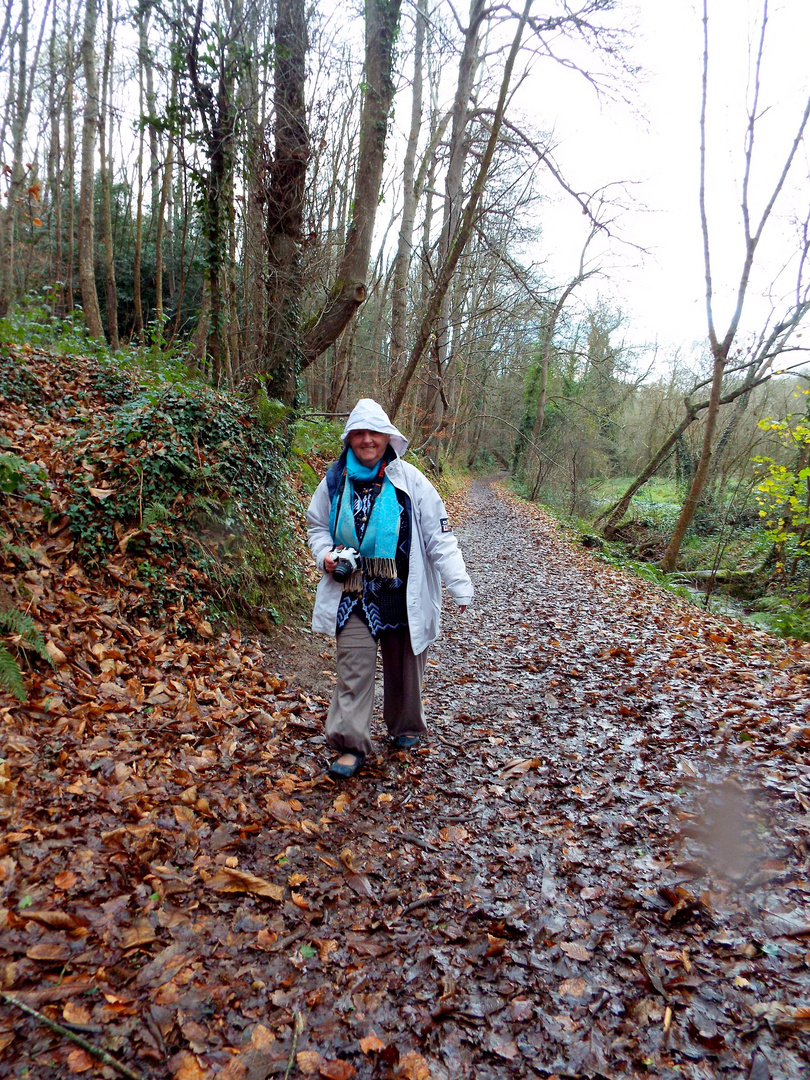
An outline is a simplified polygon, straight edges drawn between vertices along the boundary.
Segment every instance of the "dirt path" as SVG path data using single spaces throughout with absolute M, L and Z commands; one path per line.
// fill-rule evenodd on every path
M 469 522 L 457 532 L 477 587 L 475 605 L 465 617 L 448 611 L 444 635 L 432 653 L 426 696 L 433 719 L 429 746 L 420 753 L 385 758 L 349 788 L 352 822 L 341 836 L 366 874 L 379 877 L 383 903 L 353 910 L 354 932 L 385 951 L 379 962 L 362 962 L 364 994 L 375 1002 L 362 1022 L 391 1042 L 414 1037 L 434 1076 L 502 1077 L 512 1075 L 799 1076 L 807 1060 L 807 1020 L 809 952 L 807 674 L 810 666 L 773 639 L 731 627 L 572 548 L 548 519 L 484 483 L 471 490 Z
M 51 631 L 71 654 L 55 674 L 35 672 L 31 702 L 0 709 L 0 989 L 88 1037 L 146 1080 L 254 1080 L 301 1075 L 338 1080 L 495 1080 L 526 1077 L 791 1078 L 805 1075 L 810 1020 L 808 826 L 810 803 L 810 653 L 718 619 L 609 567 L 565 538 L 541 512 L 484 483 L 473 485 L 460 538 L 478 593 L 465 617 L 448 608 L 444 635 L 431 654 L 428 683 L 429 739 L 416 753 L 381 752 L 357 777 L 340 786 L 327 779 L 323 729 L 334 651 L 327 641 L 290 629 L 269 645 L 231 634 L 198 643 L 132 623 L 110 593 L 67 577 L 67 554 L 50 579 L 32 571 L 27 580 L 42 592 L 41 612 L 68 611 Z M 0 1005 L 0 1080 L 34 1069 L 39 1080 L 113 1073 L 6 998 Z M 59 593 L 64 579 L 82 592 Z

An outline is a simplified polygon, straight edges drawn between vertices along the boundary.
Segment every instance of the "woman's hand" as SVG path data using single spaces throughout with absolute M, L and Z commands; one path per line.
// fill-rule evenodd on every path
M 331 574 L 334 570 L 337 564 L 335 560 L 331 557 L 331 553 L 327 553 L 324 558 L 324 572 Z

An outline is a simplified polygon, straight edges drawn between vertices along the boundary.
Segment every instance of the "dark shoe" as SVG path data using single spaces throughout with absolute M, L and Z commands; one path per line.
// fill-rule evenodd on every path
M 350 764 L 342 764 L 337 761 L 333 762 L 328 771 L 328 773 L 331 777 L 341 779 L 347 779 L 355 775 L 365 761 L 365 756 L 362 752 L 346 751 L 339 756 L 351 756 L 355 759 Z
M 421 741 L 421 737 L 418 735 L 400 735 L 394 738 L 393 744 L 396 750 L 404 750 L 411 749 L 419 745 Z

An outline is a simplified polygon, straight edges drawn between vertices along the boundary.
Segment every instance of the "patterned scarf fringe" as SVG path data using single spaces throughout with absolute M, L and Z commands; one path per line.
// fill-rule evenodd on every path
M 388 580 L 393 580 L 397 578 L 396 559 L 370 558 L 364 557 L 360 559 L 361 565 L 359 569 L 355 570 L 346 581 L 343 586 L 343 592 L 356 594 L 362 592 L 364 576 L 369 579 L 376 578 Z

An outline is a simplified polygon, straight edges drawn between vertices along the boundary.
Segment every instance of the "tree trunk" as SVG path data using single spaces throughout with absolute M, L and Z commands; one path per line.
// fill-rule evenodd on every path
M 301 356 L 300 306 L 301 302 L 300 251 L 306 169 L 310 154 L 304 95 L 307 41 L 304 0 L 279 0 L 275 30 L 276 79 L 275 90 L 276 137 L 274 158 L 271 164 L 266 228 L 268 268 L 267 324 L 264 354 L 265 387 L 269 396 L 290 405 L 296 402 L 298 376 L 302 367 Z
M 106 121 L 106 107 L 109 103 L 110 79 L 112 62 L 113 40 L 113 17 L 112 0 L 107 0 L 107 15 L 108 23 L 104 57 L 101 101 L 106 105 L 99 118 L 100 177 L 102 234 L 105 256 L 105 280 L 108 336 L 111 350 L 116 352 L 120 346 L 118 326 L 117 299 L 111 205 L 112 201 L 110 177 L 110 165 L 107 154 Z
M 75 59 L 72 34 L 68 34 L 65 45 L 67 69 L 67 81 L 65 93 L 65 144 L 66 174 L 60 198 L 67 198 L 67 251 L 65 257 L 66 270 L 64 295 L 66 310 L 71 313 L 74 309 L 74 271 L 76 259 L 75 167 L 76 152 L 75 137 L 74 93 Z M 70 9 L 68 4 L 68 20 L 70 16 Z
M 532 0 L 526 0 L 505 67 L 501 83 L 498 103 L 492 121 L 490 136 L 458 228 L 447 258 L 440 269 L 404 372 L 390 405 L 389 414 L 393 421 L 402 404 L 411 379 L 429 341 L 433 326 L 453 277 L 459 260 L 473 231 L 479 203 L 501 131 L 512 73 L 531 6 Z
M 399 378 L 404 364 L 406 352 L 406 330 L 408 283 L 417 201 L 417 195 L 414 182 L 416 154 L 421 125 L 423 81 L 423 55 L 426 18 L 426 0 L 418 0 L 416 19 L 414 51 L 414 67 L 410 129 L 403 166 L 403 207 L 398 246 L 394 264 L 391 315 L 389 378 L 393 386 Z
M 86 97 L 83 116 L 82 157 L 79 209 L 79 279 L 85 323 L 90 336 L 97 340 L 104 340 L 104 335 L 94 274 L 94 178 L 95 143 L 99 112 L 99 95 L 95 51 L 95 39 L 97 20 L 96 0 L 86 0 L 82 53 Z
M 343 256 L 337 272 L 337 278 L 325 307 L 304 330 L 302 366 L 306 367 L 333 343 L 351 320 L 367 295 L 366 281 L 376 212 L 381 187 L 386 133 L 394 89 L 393 73 L 393 52 L 399 18 L 401 0 L 366 0 L 366 42 L 365 93 L 361 119 L 360 145 L 351 220 Z
M 244 289 L 245 331 L 242 345 L 243 363 L 239 381 L 252 378 L 257 373 L 260 356 L 263 329 L 266 324 L 265 291 L 264 284 L 266 274 L 263 220 L 265 153 L 264 155 L 263 120 L 260 110 L 260 90 L 258 69 L 254 64 L 245 72 L 241 86 L 242 106 L 246 113 L 247 141 L 245 154 L 246 170 L 245 214 L 244 219 Z M 245 35 L 254 38 L 258 36 L 259 26 L 250 21 L 245 28 Z
M 143 190 L 144 126 L 141 122 L 139 133 L 137 159 L 137 178 L 136 211 L 133 263 L 133 335 L 138 343 L 143 344 L 145 339 L 141 282 L 143 243 Z M 138 62 L 139 94 L 139 115 L 143 118 L 144 108 L 144 69 L 148 52 L 148 40 L 147 35 L 149 19 L 151 11 L 147 4 L 139 7 L 138 18 L 139 41 Z
M 210 330 L 211 305 L 210 284 L 207 275 L 204 280 L 199 314 L 195 328 L 190 339 L 190 354 L 194 358 L 199 374 L 210 375 L 209 369 L 207 347 Z
M 10 94 L 13 98 L 12 143 L 12 159 L 6 211 L 3 215 L 0 230 L 0 317 L 5 317 L 16 298 L 15 278 L 16 250 L 19 229 L 20 207 L 25 170 L 23 163 L 23 148 L 27 118 L 28 82 L 28 29 L 30 17 L 28 0 L 22 0 L 17 32 L 11 43 L 12 77 L 10 81 Z M 17 47 L 18 60 L 15 72 L 13 61 L 15 43 Z
M 164 266 L 163 251 L 166 210 L 168 202 L 173 172 L 174 142 L 171 133 L 167 133 L 167 147 L 160 190 L 160 197 L 158 207 L 154 212 L 155 224 L 155 329 L 159 340 L 165 340 L 164 324 L 163 273 Z M 176 72 L 173 76 L 173 90 L 176 100 Z
M 469 25 L 466 32 L 461 56 L 453 108 L 448 167 L 445 180 L 444 210 L 437 257 L 439 267 L 445 263 L 458 228 L 463 203 L 462 186 L 465 165 L 470 151 L 470 142 L 468 137 L 469 107 L 479 60 L 480 33 L 487 9 L 484 0 L 471 0 Z M 437 447 L 430 448 L 429 444 L 440 431 L 446 404 L 444 380 L 452 348 L 452 327 L 458 327 L 458 319 L 452 316 L 451 311 L 458 306 L 458 289 L 449 288 L 442 299 L 433 333 L 432 363 L 425 368 L 425 390 L 421 420 L 425 447 L 428 455 L 439 456 Z M 441 417 L 438 408 L 440 401 L 443 407 Z
M 49 79 L 48 94 L 50 129 L 47 172 L 47 181 L 53 219 L 54 239 L 51 267 L 51 278 L 54 285 L 54 297 L 59 289 L 59 299 L 57 309 L 60 316 L 64 316 L 62 233 L 62 202 L 61 198 L 62 176 L 61 119 L 57 106 L 57 62 L 56 57 L 57 17 L 54 9 L 53 22 L 49 44 Z
M 695 514 L 706 484 L 712 452 L 712 444 L 721 402 L 722 381 L 728 357 L 719 349 L 714 358 L 713 374 L 701 452 L 689 492 L 673 531 L 669 544 L 660 564 L 661 569 L 667 572 L 674 571 L 681 545 Z

